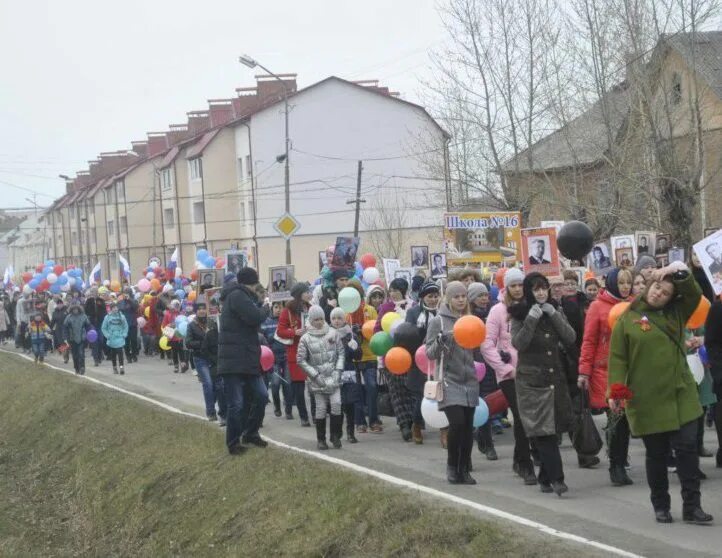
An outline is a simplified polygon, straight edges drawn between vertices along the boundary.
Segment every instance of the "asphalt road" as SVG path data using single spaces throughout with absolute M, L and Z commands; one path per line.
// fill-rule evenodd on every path
M 537 486 L 527 487 L 511 470 L 513 436 L 510 429 L 495 438 L 499 460 L 491 463 L 474 449 L 473 462 L 477 486 L 450 486 L 445 479 L 445 451 L 440 448 L 438 431 L 432 429 L 425 432 L 425 443 L 420 446 L 403 442 L 393 418 L 384 417 L 385 432 L 378 434 L 358 434 L 359 444 L 344 444 L 343 449 L 328 452 L 335 457 L 533 520 L 557 529 L 649 557 L 722 556 L 722 469 L 716 469 L 713 458 L 701 459 L 701 468 L 709 477 L 702 485 L 703 508 L 716 517 L 716 525 L 703 527 L 688 525 L 681 522 L 681 500 L 677 476 L 670 473 L 670 490 L 675 524 L 661 526 L 654 521 L 644 470 L 644 454 L 641 441 L 633 439 L 630 449 L 632 486 L 617 488 L 610 486 L 605 455 L 601 452 L 602 463 L 595 470 L 581 469 L 577 466 L 575 453 L 566 436 L 561 449 L 569 492 L 560 498 L 553 494 L 541 494 Z M 87 375 L 170 404 L 187 411 L 203 414 L 202 387 L 190 370 L 185 374 L 174 374 L 164 360 L 142 357 L 140 361 L 126 366 L 126 376 L 113 375 L 110 363 L 105 362 L 96 368 L 89 357 Z M 315 429 L 301 427 L 298 419 L 291 421 L 275 417 L 269 404 L 262 434 L 282 442 L 310 450 L 315 450 Z M 709 429 L 704 433 L 707 447 L 716 451 L 716 435 Z M 63 367 L 62 360 L 56 355 L 48 355 L 47 362 Z M 1 348 L 11 349 L 10 343 Z

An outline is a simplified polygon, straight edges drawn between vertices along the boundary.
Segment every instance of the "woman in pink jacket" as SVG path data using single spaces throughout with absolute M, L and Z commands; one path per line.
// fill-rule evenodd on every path
M 515 377 L 517 362 L 517 352 L 511 342 L 509 307 L 523 300 L 523 286 L 524 274 L 517 268 L 510 268 L 504 276 L 504 290 L 500 296 L 502 300 L 492 307 L 486 322 L 486 338 L 481 347 L 481 351 L 486 364 L 492 368 L 496 375 L 497 382 L 508 402 L 513 416 L 515 441 L 513 469 L 524 481 L 525 485 L 533 485 L 537 483 L 531 456 L 529 442 L 518 413 L 515 384 Z

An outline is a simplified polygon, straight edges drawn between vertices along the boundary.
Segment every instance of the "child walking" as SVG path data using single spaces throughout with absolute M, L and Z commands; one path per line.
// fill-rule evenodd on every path
M 38 361 L 43 364 L 46 351 L 46 342 L 51 336 L 51 332 L 50 328 L 43 319 L 41 312 L 36 312 L 33 317 L 33 320 L 29 323 L 28 334 L 30 339 L 32 351 L 34 355 L 36 364 Z
M 129 329 L 128 324 L 125 317 L 119 310 L 116 302 L 111 302 L 110 307 L 110 312 L 103 320 L 101 329 L 107 345 L 112 363 L 114 374 L 124 374 L 124 349 Z
M 330 405 L 330 440 L 334 448 L 341 449 L 342 424 L 340 379 L 344 366 L 344 354 L 343 347 L 335 330 L 331 330 L 325 320 L 325 314 L 320 306 L 314 305 L 309 308 L 306 330 L 300 340 L 297 355 L 297 362 L 307 376 L 308 387 L 315 402 L 315 421 L 317 433 L 317 449 L 327 451 L 326 436 L 326 419 L 327 409 Z
M 266 376 L 270 384 L 274 408 L 274 414 L 277 418 L 282 416 L 280 392 L 283 391 L 284 409 L 287 416 L 292 413 L 292 398 L 290 380 L 287 367 L 287 345 L 280 341 L 276 334 L 280 315 L 283 309 L 283 303 L 279 302 L 275 302 L 272 306 L 272 313 L 261 326 L 262 332 L 268 345 L 272 350 L 275 358 L 273 370 L 270 377 Z
M 358 442 L 355 436 L 355 416 L 358 406 L 363 406 L 363 389 L 359 380 L 356 361 L 360 359 L 362 354 L 360 340 L 357 326 L 352 327 L 346 321 L 346 315 L 343 309 L 336 307 L 330 313 L 331 326 L 337 333 L 338 338 L 343 348 L 345 359 L 345 365 L 341 377 L 341 396 L 343 413 L 346 417 L 347 442 L 352 443 Z

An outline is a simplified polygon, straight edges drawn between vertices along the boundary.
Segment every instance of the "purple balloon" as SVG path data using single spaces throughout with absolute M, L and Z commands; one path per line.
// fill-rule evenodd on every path
M 93 329 L 89 329 L 86 335 L 86 338 L 88 342 L 93 343 L 97 341 L 98 337 L 97 331 Z
M 475 369 L 477 378 L 479 382 L 483 381 L 487 371 L 487 369 L 484 363 L 476 362 L 474 362 Z

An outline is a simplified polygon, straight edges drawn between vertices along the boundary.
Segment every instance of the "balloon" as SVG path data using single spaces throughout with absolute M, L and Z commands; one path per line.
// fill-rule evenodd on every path
M 150 317 L 150 307 L 146 307 L 144 311 L 144 314 L 145 318 L 149 319 Z
M 476 407 L 473 420 L 473 426 L 478 428 L 484 425 L 488 420 L 490 415 L 489 413 L 489 409 L 485 401 L 480 397 L 479 400 L 479 405 Z
M 409 352 L 405 349 L 401 347 L 392 347 L 386 354 L 384 358 L 385 366 L 390 372 L 396 375 L 401 375 L 406 373 L 410 369 L 412 362 L 412 358 Z
M 457 344 L 466 349 L 478 349 L 484 340 L 486 335 L 486 327 L 481 319 L 472 315 L 465 315 L 458 319 L 454 325 L 453 330 L 454 338 Z
M 167 351 L 171 349 L 171 347 L 169 343 L 169 339 L 164 334 L 159 340 L 159 346 L 162 350 Z
M 137 323 L 138 327 L 143 328 L 147 323 L 146 319 L 142 316 L 137 318 Z
M 373 267 L 368 267 L 364 269 L 362 276 L 363 280 L 367 283 L 371 284 L 380 278 L 380 274 L 377 268 Z
M 53 270 L 52 266 L 45 266 L 42 271 L 42 274 L 47 277 L 47 275 L 48 275 L 53 272 Z
M 275 362 L 275 358 L 273 352 L 268 346 L 262 345 L 261 350 L 260 364 L 263 371 L 266 372 L 270 371 L 273 367 Z
M 187 316 L 181 314 L 177 316 L 176 317 L 174 321 L 175 325 L 178 326 L 179 324 L 184 322 L 188 320 Z
M 187 296 L 187 300 L 190 302 L 194 302 L 196 300 L 197 294 L 195 290 L 191 290 L 188 294 Z
M 564 224 L 559 230 L 557 234 L 557 246 L 560 253 L 566 258 L 573 260 L 583 260 L 593 248 L 594 241 L 593 234 L 589 226 L 580 221 L 571 221 Z
M 68 276 L 67 284 L 72 287 L 73 286 L 74 286 L 77 280 L 75 277 L 70 276 L 69 278 Z
M 501 268 L 497 270 L 495 277 L 495 281 L 496 285 L 499 289 L 504 288 L 504 277 L 507 272 L 507 268 Z
M 182 337 L 185 337 L 187 333 L 188 325 L 189 322 L 186 320 L 178 324 L 176 331 L 176 333 Z
M 47 282 L 52 285 L 53 284 L 58 280 L 58 276 L 54 273 L 49 273 L 46 278 Z
M 496 285 L 491 285 L 490 290 L 490 299 L 492 302 L 492 304 L 497 301 L 498 301 L 498 298 L 500 290 Z
M 196 259 L 201 262 L 202 262 L 208 258 L 209 254 L 209 252 L 205 249 L 199 249 L 196 254 Z
M 94 329 L 89 329 L 86 334 L 86 338 L 88 342 L 93 343 L 97 341 L 98 337 L 97 331 Z
M 38 279 L 32 279 L 28 284 L 33 290 L 37 288 L 40 284 L 41 281 Z
M 57 275 L 59 275 L 63 273 L 64 269 L 62 265 L 55 265 L 53 268 L 53 272 Z
M 164 293 L 171 291 L 173 289 L 173 285 L 169 283 L 167 283 L 163 286 L 162 291 Z
M 185 298 L 186 294 L 184 290 L 181 289 L 177 289 L 175 292 L 176 297 L 181 300 Z
M 176 267 L 174 275 L 176 278 L 180 278 L 182 275 L 182 270 L 180 267 Z
M 50 288 L 50 283 L 46 280 L 48 279 L 43 279 L 38 286 L 37 290 L 38 289 L 40 291 L 44 291 Z
M 145 277 L 148 281 L 150 281 L 155 278 L 155 274 L 152 272 L 148 272 Z
M 67 284 L 69 280 L 68 276 L 65 274 L 61 274 L 63 275 L 58 276 L 57 283 L 58 284 L 62 286 L 63 285 Z
M 687 323 L 687 329 L 696 329 L 701 327 L 704 325 L 711 306 L 709 301 L 705 296 L 701 296 L 699 304 L 690 318 Z
M 348 314 L 355 312 L 359 308 L 361 301 L 361 296 L 357 289 L 353 287 L 344 287 L 339 293 L 338 298 L 339 306 Z
M 359 260 L 359 262 L 363 268 L 363 269 L 372 268 L 376 266 L 377 262 L 375 257 L 371 253 L 363 254 Z
M 364 269 L 362 265 L 358 262 L 355 262 L 354 267 L 355 267 L 354 276 L 354 277 L 359 278 L 361 278 L 363 274 Z
M 701 345 L 698 350 L 698 354 L 702 363 L 705 365 L 709 365 L 709 359 L 707 351 L 705 345 Z
M 61 290 L 61 285 L 60 285 L 56 283 L 54 284 L 53 284 L 49 287 L 49 291 L 53 294 L 60 294 Z
M 613 306 L 609 313 L 608 318 L 608 324 L 610 329 L 613 329 L 618 320 L 621 316 L 628 308 L 630 306 L 630 302 L 620 302 Z
M 477 379 L 480 383 L 484 378 L 485 376 L 487 371 L 486 367 L 484 363 L 476 362 L 474 362 L 474 363 Z
M 150 269 L 153 270 L 159 267 L 159 263 L 155 261 L 154 261 L 150 263 L 149 266 Z
M 49 266 L 51 267 L 55 265 L 55 264 L 54 260 L 51 260 L 49 259 L 45 261 L 45 266 Z
M 421 405 L 421 410 L 422 416 L 427 426 L 440 429 L 448 427 L 449 423 L 445 413 L 444 413 L 438 409 L 438 402 L 435 400 L 424 398 Z
M 151 290 L 155 291 L 159 291 L 161 287 L 160 282 L 157 278 L 153 278 L 150 282 L 151 288 Z
M 431 370 L 431 362 L 426 354 L 426 345 L 421 345 L 417 350 L 415 354 L 415 362 L 417 367 L 425 374 L 429 375 Z
M 509 404 L 501 389 L 498 389 L 483 398 L 489 410 L 489 415 L 493 417 L 504 412 L 509 408 Z
M 381 321 L 381 325 L 384 332 L 389 333 L 392 325 L 395 321 L 401 320 L 401 316 L 395 312 L 387 312 L 383 317 Z
M 29 272 L 24 272 L 22 275 L 22 279 L 24 283 L 28 283 L 32 278 L 33 277 L 31 273 Z
M 688 365 L 693 377 L 698 385 L 703 381 L 704 377 L 704 366 L 701 360 L 697 354 L 691 354 L 686 356 Z
M 107 280 L 107 279 L 103 281 L 102 284 L 105 287 L 109 287 L 110 285 L 110 280 Z
M 60 285 L 60 289 L 62 292 L 66 292 L 70 291 L 70 287 L 71 288 L 69 284 L 65 283 L 65 284 Z
M 396 331 L 399 326 L 405 322 L 401 319 L 393 322 L 389 330 L 389 334 L 391 335 L 392 339 L 395 338 Z
M 119 281 L 115 280 L 112 280 L 110 284 L 110 288 L 113 292 L 118 293 L 121 289 L 121 285 Z
M 143 293 L 147 293 L 151 288 L 151 286 L 150 281 L 146 278 L 142 278 L 138 281 L 137 286 L 138 290 Z
M 192 281 L 196 281 L 198 278 L 198 271 L 197 269 L 193 269 L 190 275 L 190 277 Z
M 408 323 L 403 320 L 399 320 L 393 323 L 391 333 L 395 346 L 404 348 L 411 353 L 414 352 L 421 342 L 419 331 L 415 324 Z
M 391 337 L 388 333 L 381 331 L 383 332 L 378 332 L 373 335 L 370 341 L 370 348 L 373 353 L 377 356 L 384 356 L 393 346 L 393 341 Z
M 367 320 L 362 327 L 362 332 L 363 336 L 366 340 L 370 340 L 374 334 L 375 324 L 376 326 L 376 320 Z
M 28 295 L 32 293 L 33 289 L 29 284 L 25 284 L 23 288 L 23 294 Z

